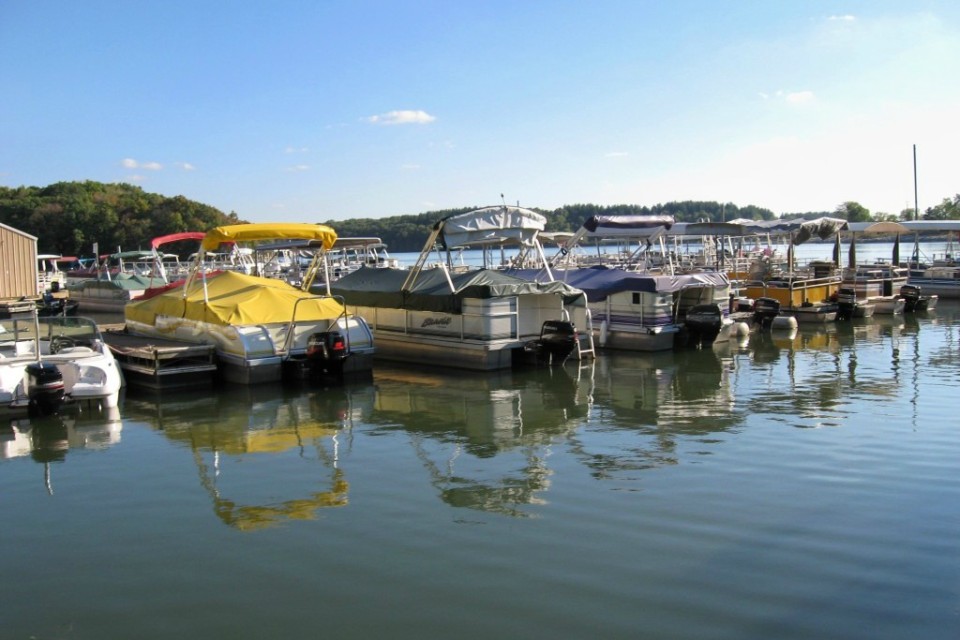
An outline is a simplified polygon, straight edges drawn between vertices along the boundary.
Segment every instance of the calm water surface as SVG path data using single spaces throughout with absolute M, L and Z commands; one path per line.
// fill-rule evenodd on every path
M 876 318 L 783 334 L 755 334 L 744 344 L 652 355 L 602 355 L 593 366 L 478 375 L 378 366 L 372 383 L 322 390 L 269 387 L 159 396 L 128 391 L 116 415 L 84 414 L 3 426 L 0 468 L 1 545 L 0 638 L 494 638 L 896 638 L 955 639 L 960 637 L 960 411 L 960 305 L 943 302 L 930 315 Z

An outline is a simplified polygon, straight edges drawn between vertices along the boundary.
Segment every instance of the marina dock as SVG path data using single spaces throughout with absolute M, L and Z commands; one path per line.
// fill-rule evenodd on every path
M 156 389 L 167 389 L 181 387 L 194 387 L 212 384 L 217 368 L 213 345 L 196 344 L 160 338 L 136 336 L 126 333 L 123 324 L 101 325 L 104 340 L 110 348 L 124 373 L 128 383 Z

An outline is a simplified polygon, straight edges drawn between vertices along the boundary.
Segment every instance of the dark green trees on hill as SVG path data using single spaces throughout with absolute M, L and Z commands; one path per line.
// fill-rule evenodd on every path
M 113 252 L 119 247 L 125 250 L 148 248 L 152 237 L 178 232 L 204 230 L 220 225 L 240 222 L 235 214 L 226 215 L 217 209 L 179 196 L 171 198 L 145 192 L 141 188 L 127 184 L 109 184 L 87 181 L 58 183 L 45 187 L 0 188 L 0 222 L 38 237 L 38 251 L 68 255 L 92 255 L 92 243 L 98 243 L 102 253 Z
M 205 231 L 217 226 L 242 222 L 235 213 L 225 214 L 217 209 L 180 196 L 170 197 L 145 192 L 139 187 L 127 184 L 107 184 L 91 181 L 79 182 L 62 182 L 43 187 L 0 187 L 0 222 L 38 237 L 38 251 L 89 257 L 94 243 L 98 243 L 101 253 L 148 248 L 151 238 L 184 231 Z M 776 217 L 770 210 L 753 206 L 739 207 L 733 204 L 708 201 L 686 201 L 658 204 L 653 206 L 572 204 L 551 211 L 533 208 L 547 217 L 547 231 L 575 231 L 592 215 L 668 215 L 683 222 L 732 220 L 737 218 L 772 219 Z M 461 208 L 382 218 L 360 218 L 325 221 L 342 237 L 380 237 L 393 252 L 420 251 L 434 224 L 443 217 L 472 210 L 486 205 L 477 205 Z

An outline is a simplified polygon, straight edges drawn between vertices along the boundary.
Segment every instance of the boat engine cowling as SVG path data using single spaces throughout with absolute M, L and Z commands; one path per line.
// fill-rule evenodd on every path
M 345 338 L 341 332 L 337 331 L 332 331 L 311 335 L 308 341 L 307 348 L 307 356 L 311 359 L 318 359 L 330 362 L 338 362 L 344 360 L 349 354 L 347 347 Z
M 29 412 L 39 415 L 49 415 L 57 412 L 63 404 L 65 395 L 65 387 L 62 373 L 53 363 L 40 361 L 28 364 L 25 369 L 25 389 L 29 402 Z
M 921 289 L 919 286 L 906 284 L 900 288 L 899 294 L 904 300 L 904 311 L 909 313 L 915 311 L 919 306 L 921 299 Z
M 844 320 L 848 320 L 852 319 L 857 305 L 856 293 L 855 289 L 847 287 L 843 287 L 838 290 L 837 297 L 838 310 L 837 319 Z
M 708 344 L 716 339 L 722 327 L 723 321 L 723 314 L 720 306 L 714 303 L 694 305 L 686 313 L 684 324 L 692 344 Z
M 761 297 L 756 300 L 754 304 L 753 323 L 764 327 L 772 325 L 773 318 L 779 315 L 781 306 L 779 301 L 773 298 L 765 297 Z

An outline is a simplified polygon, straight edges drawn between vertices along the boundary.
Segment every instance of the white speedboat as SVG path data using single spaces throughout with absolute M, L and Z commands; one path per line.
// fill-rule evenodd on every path
M 206 234 L 191 270 L 184 282 L 152 297 L 131 302 L 125 307 L 126 329 L 130 334 L 214 345 L 222 378 L 247 385 L 284 378 L 370 373 L 374 346 L 372 333 L 363 318 L 348 313 L 340 300 L 328 295 L 311 295 L 307 290 L 315 272 L 324 267 L 324 251 L 318 252 L 301 289 L 277 279 L 249 275 L 236 271 L 211 271 L 204 254 L 217 251 L 220 245 L 296 239 L 316 240 L 328 251 L 336 239 L 336 232 L 324 225 L 289 223 L 285 224 L 242 224 L 215 228 Z
M 0 413 L 12 415 L 53 413 L 72 405 L 87 405 L 99 408 L 116 407 L 124 380 L 111 351 L 105 344 L 95 322 L 85 317 L 38 317 L 32 314 L 0 320 Z

